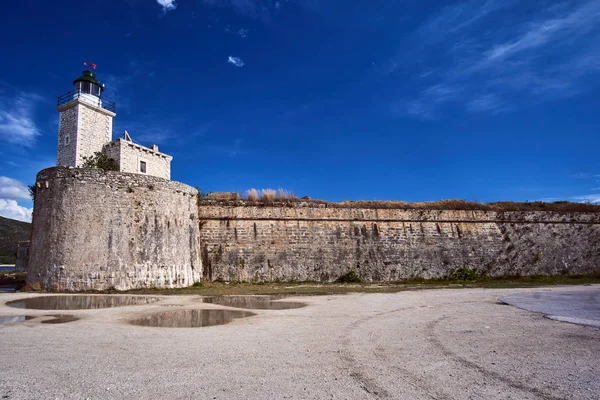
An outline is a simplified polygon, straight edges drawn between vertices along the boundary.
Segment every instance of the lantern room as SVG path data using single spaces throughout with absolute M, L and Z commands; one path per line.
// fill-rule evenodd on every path
M 100 97 L 103 90 L 104 90 L 104 86 L 95 78 L 95 74 L 90 70 L 85 70 L 80 77 L 73 81 L 74 87 L 76 92 L 83 94 L 89 94 L 98 97 Z

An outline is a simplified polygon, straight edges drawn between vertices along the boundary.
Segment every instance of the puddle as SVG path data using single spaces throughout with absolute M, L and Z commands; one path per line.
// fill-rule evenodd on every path
M 217 304 L 230 307 L 248 309 L 275 310 L 291 309 L 305 307 L 306 303 L 283 301 L 273 301 L 275 297 L 241 296 L 221 296 L 219 297 L 205 297 L 201 300 L 205 303 Z
M 41 323 L 46 324 L 59 324 L 71 322 L 79 320 L 80 319 L 72 315 L 62 314 L 58 314 L 60 315 L 45 315 L 48 317 L 54 317 L 51 319 L 49 319 L 41 321 Z
M 177 310 L 158 313 L 154 314 L 134 320 L 129 321 L 130 324 L 152 327 L 178 328 L 193 327 L 202 327 L 227 324 L 235 319 L 253 316 L 256 314 L 246 311 L 224 310 L 194 310 L 187 309 L 183 310 Z
M 79 295 L 68 295 L 64 296 L 49 296 L 29 298 L 12 301 L 5 303 L 9 306 L 17 308 L 30 309 L 59 310 L 72 310 L 95 309 L 118 307 L 148 304 L 158 301 L 161 298 L 140 296 L 101 296 Z
M 0 316 L 0 324 L 7 324 L 23 322 L 34 318 L 33 316 Z

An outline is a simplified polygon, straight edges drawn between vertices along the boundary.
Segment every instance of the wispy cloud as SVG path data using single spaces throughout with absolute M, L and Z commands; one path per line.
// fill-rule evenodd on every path
M 16 200 L 6 199 L 0 199 L 0 216 L 7 218 L 13 219 L 26 222 L 31 222 L 32 216 L 33 208 L 29 208 L 19 205 Z
M 240 28 L 233 28 L 228 23 L 225 27 L 225 33 L 236 35 L 242 38 L 247 38 L 249 30 L 248 29 Z
M 590 173 L 584 172 L 581 172 L 571 175 L 572 178 L 582 180 L 587 180 L 591 179 L 600 178 L 600 174 Z
M 242 67 L 245 65 L 244 61 L 240 58 L 239 57 L 229 56 L 227 62 L 237 67 Z
M 172 10 L 175 10 L 177 6 L 175 0 L 156 0 L 156 1 L 162 8 L 163 13 L 165 13 Z
M 41 133 L 34 120 L 34 109 L 38 102 L 43 98 L 36 94 L 19 93 L 13 98 L 0 98 L 0 140 L 10 143 L 29 147 L 33 145 L 36 137 Z
M 0 176 L 0 198 L 18 200 L 30 200 L 30 197 L 28 189 L 26 185 L 14 179 L 3 176 Z
M 263 22 L 269 22 L 272 18 L 281 8 L 283 3 L 282 1 L 266 0 L 201 0 L 205 5 L 213 7 L 230 8 L 237 14 L 246 17 L 259 20 Z M 288 2 L 290 0 L 284 0 L 284 2 Z
M 600 73 L 600 43 L 595 39 L 600 32 L 600 3 L 596 0 L 583 0 L 575 7 L 569 2 L 557 3 L 550 7 L 537 7 L 535 12 L 518 10 L 524 3 L 511 0 L 471 0 L 445 9 L 421 25 L 401 47 L 401 51 L 379 71 L 388 77 L 405 70 L 426 71 L 417 73 L 414 82 L 418 93 L 400 101 L 406 113 L 423 117 L 432 117 L 447 104 L 457 104 L 471 112 L 495 113 L 526 104 L 553 100 L 572 96 L 589 89 L 582 82 L 592 74 Z M 453 97 L 439 92 L 439 88 L 452 88 Z M 511 23 L 497 23 L 508 19 L 510 13 Z M 415 54 L 409 58 L 405 57 L 407 52 Z M 411 43 L 419 43 L 419 49 Z
M 574 196 L 569 199 L 577 202 L 591 203 L 594 204 L 600 204 L 600 194 L 589 194 L 587 195 Z

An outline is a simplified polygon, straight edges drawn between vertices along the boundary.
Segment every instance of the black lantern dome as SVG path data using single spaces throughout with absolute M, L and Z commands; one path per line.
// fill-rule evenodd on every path
M 73 81 L 76 91 L 85 94 L 90 94 L 99 97 L 104 89 L 104 85 L 99 82 L 96 78 L 94 73 L 89 70 L 84 70 L 82 76 Z

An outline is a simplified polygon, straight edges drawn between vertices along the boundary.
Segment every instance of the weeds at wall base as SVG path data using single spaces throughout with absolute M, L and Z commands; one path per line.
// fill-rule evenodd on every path
M 581 275 L 535 276 L 523 277 L 519 276 L 487 277 L 474 280 L 451 280 L 447 278 L 426 279 L 422 278 L 415 278 L 393 282 L 330 283 L 307 281 L 265 282 L 243 282 L 239 281 L 219 282 L 200 281 L 187 288 L 175 289 L 137 289 L 123 292 L 112 289 L 104 291 L 80 291 L 76 293 L 113 294 L 188 295 L 210 296 L 233 295 L 331 295 L 353 293 L 394 293 L 404 291 L 451 288 L 455 289 L 466 288 L 523 288 L 562 285 L 579 285 L 600 284 L 600 271 L 591 274 Z M 37 292 L 42 291 L 42 287 L 37 281 L 20 290 L 24 292 L 30 291 Z

